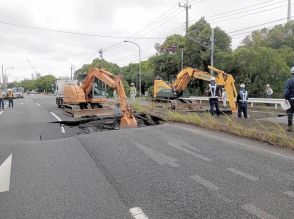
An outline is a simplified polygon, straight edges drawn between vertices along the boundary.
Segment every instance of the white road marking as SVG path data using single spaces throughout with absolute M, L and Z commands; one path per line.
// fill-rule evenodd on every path
M 258 178 L 251 175 L 245 173 L 236 169 L 232 168 L 227 168 L 227 170 L 233 173 L 243 177 L 250 180 L 255 181 L 259 180 L 258 179 Z
M 10 154 L 10 156 L 4 161 L 0 167 L 0 193 L 3 192 L 9 191 L 10 183 L 11 168 L 12 158 L 12 154 Z
M 191 178 L 200 184 L 204 186 L 213 191 L 215 191 L 219 190 L 219 187 L 215 185 L 209 181 L 197 175 L 193 175 L 195 176 L 190 176 Z
M 23 102 L 19 103 L 22 105 L 23 105 Z
M 166 164 L 170 165 L 172 167 L 179 167 L 179 164 L 176 163 L 177 160 L 174 158 L 168 156 L 152 149 L 141 144 L 133 141 L 131 141 L 134 145 L 142 151 L 149 157 L 158 163 L 159 165 Z
M 62 119 L 57 116 L 57 115 L 52 112 L 50 112 L 58 121 L 62 121 Z
M 144 213 L 142 209 L 138 207 L 133 207 L 135 208 L 131 208 L 130 211 L 131 215 L 136 219 L 148 219 L 148 218 Z
M 41 106 L 41 104 L 37 103 L 35 104 L 38 105 L 40 108 Z
M 52 112 L 50 112 L 52 116 L 53 115 L 58 121 L 62 121 L 62 119 Z M 64 133 L 66 132 L 64 127 L 65 126 L 61 125 L 61 133 L 65 134 Z
M 197 158 L 201 159 L 205 161 L 210 161 L 212 160 L 208 158 L 195 152 L 189 150 L 174 142 L 170 141 L 169 140 L 168 145 L 169 145 L 179 150 L 189 154 Z
M 61 133 L 65 134 L 63 133 L 65 133 L 65 129 L 63 125 L 61 125 Z
M 5 112 L 3 111 L 1 111 L 0 114 L 1 115 Z
M 294 198 L 294 192 L 292 191 L 287 191 L 283 193 L 285 194 L 293 198 Z
M 243 205 L 242 208 L 243 209 L 249 213 L 256 216 L 256 217 L 264 219 L 276 219 L 278 218 L 274 216 L 269 214 L 261 209 L 258 208 L 253 205 L 249 204 L 245 204 L 247 205 Z
M 234 143 L 245 147 L 251 150 L 252 151 L 258 151 L 267 153 L 272 155 L 279 156 L 286 159 L 294 160 L 294 156 L 283 154 L 272 150 L 275 150 L 271 148 L 267 148 L 257 147 L 257 145 L 255 145 L 247 143 L 242 143 L 242 142 L 230 139 L 229 138 L 230 133 L 224 133 L 223 135 L 221 134 L 222 133 L 214 135 L 210 134 L 208 138 L 209 138 L 213 139 L 217 141 L 221 141 L 230 143 Z M 207 137 L 207 131 L 203 130 L 197 130 L 197 127 L 193 128 L 183 127 L 180 125 L 172 125 L 166 124 L 166 126 L 172 127 L 176 127 L 175 126 L 180 129 L 201 135 Z M 234 136 L 231 138 L 235 138 Z M 217 131 L 214 132 L 217 133 Z M 224 135 L 229 135 L 227 136 Z

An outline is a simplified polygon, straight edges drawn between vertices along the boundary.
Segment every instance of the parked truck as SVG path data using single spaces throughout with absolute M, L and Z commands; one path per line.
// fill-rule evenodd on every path
M 64 86 L 67 85 L 76 85 L 78 84 L 78 80 L 73 80 L 66 78 L 64 79 L 58 79 L 55 84 L 55 89 L 56 103 L 59 108 L 61 108 L 63 106 L 64 100 Z

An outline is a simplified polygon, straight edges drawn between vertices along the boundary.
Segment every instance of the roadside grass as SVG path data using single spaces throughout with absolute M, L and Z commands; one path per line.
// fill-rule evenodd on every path
M 196 113 L 182 114 L 183 113 L 168 111 L 166 119 L 171 122 L 176 122 L 190 124 L 205 128 L 207 128 L 232 134 L 237 136 L 244 137 L 265 142 L 282 147 L 294 149 L 294 138 L 289 137 L 286 132 L 282 126 L 276 123 L 272 123 L 270 126 L 266 126 L 259 121 L 255 121 L 251 126 L 252 127 L 247 127 L 238 121 L 238 119 L 230 116 L 224 115 L 224 119 L 220 120 L 210 116 L 208 113 L 202 114 L 200 115 Z

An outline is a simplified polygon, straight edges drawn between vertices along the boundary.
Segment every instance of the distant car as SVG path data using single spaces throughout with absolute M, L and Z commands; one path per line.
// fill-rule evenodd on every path
M 20 98 L 24 98 L 24 96 L 22 92 L 15 92 L 14 94 L 14 98 L 17 98 L 15 99 Z

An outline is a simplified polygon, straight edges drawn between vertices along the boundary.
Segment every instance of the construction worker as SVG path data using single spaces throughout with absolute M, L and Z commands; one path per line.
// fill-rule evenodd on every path
M 130 93 L 131 101 L 134 102 L 137 94 L 136 88 L 134 83 L 129 84 L 131 85 L 130 89 Z
M 0 109 L 4 110 L 4 99 L 1 89 L 0 92 Z
M 7 94 L 7 98 L 9 103 L 9 108 L 13 108 L 14 106 L 14 101 L 13 103 L 14 95 L 12 90 L 9 90 Z
M 227 101 L 227 94 L 224 87 L 223 89 L 222 87 L 222 96 L 223 108 L 226 109 L 227 107 L 227 103 L 226 105 Z
M 292 67 L 291 70 L 292 77 L 286 81 L 284 94 L 285 100 L 286 103 L 290 105 L 290 108 L 286 110 L 287 115 L 288 119 L 288 127 L 287 131 L 292 131 L 293 122 L 294 104 L 294 67 Z
M 217 85 L 215 81 L 215 77 L 211 77 L 209 86 L 208 87 L 207 91 L 209 95 L 210 111 L 210 113 L 213 117 L 214 115 L 214 106 L 216 109 L 216 113 L 218 117 L 220 113 L 219 108 L 219 101 L 218 99 L 220 95 L 219 87 Z
M 273 91 L 269 84 L 266 85 L 265 93 L 265 97 L 267 98 L 271 98 L 273 93 Z M 266 107 L 270 107 L 270 104 L 269 103 L 265 104 L 268 106 Z
M 243 82 L 240 86 L 240 92 L 239 92 L 237 97 L 238 113 L 238 117 L 241 118 L 242 118 L 242 114 L 243 112 L 244 118 L 248 119 L 247 118 L 247 110 L 248 96 L 248 92 L 245 88 L 245 84 Z

